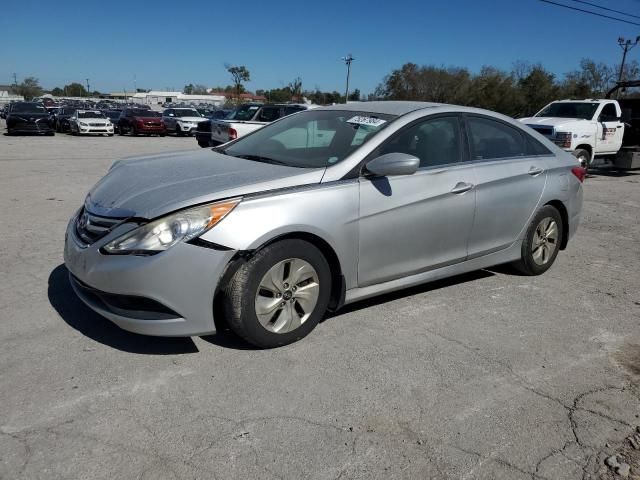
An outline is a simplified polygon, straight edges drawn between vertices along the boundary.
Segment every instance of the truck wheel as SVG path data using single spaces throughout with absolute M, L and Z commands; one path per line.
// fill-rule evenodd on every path
M 591 156 L 589 152 L 587 150 L 583 149 L 576 149 L 573 153 L 574 155 L 579 161 L 582 167 L 586 170 L 588 170 L 589 164 L 590 164 Z
M 203 140 L 199 140 L 198 143 L 199 146 L 203 148 L 206 148 L 210 146 L 209 143 Z

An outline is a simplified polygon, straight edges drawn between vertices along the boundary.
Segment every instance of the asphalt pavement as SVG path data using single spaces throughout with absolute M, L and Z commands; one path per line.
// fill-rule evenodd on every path
M 67 220 L 82 203 L 86 193 L 116 159 L 135 155 L 199 148 L 193 138 L 157 137 L 11 137 L 0 134 L 0 479 L 470 479 L 558 479 L 613 478 L 615 468 L 603 463 L 611 456 L 631 465 L 630 475 L 640 475 L 637 453 L 627 439 L 640 423 L 640 173 L 596 172 L 586 180 L 583 225 L 549 272 L 539 277 L 520 277 L 504 267 L 480 271 L 351 305 L 323 321 L 313 333 L 299 343 L 273 350 L 255 350 L 226 330 L 206 338 L 163 339 L 136 335 L 121 330 L 87 308 L 73 295 L 61 257 Z

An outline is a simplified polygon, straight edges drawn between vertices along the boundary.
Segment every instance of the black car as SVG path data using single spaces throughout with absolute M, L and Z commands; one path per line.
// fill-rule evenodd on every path
M 69 119 L 75 112 L 79 108 L 76 106 L 62 106 L 59 110 L 53 117 L 52 121 L 52 125 L 56 130 L 57 132 L 61 133 L 70 131 L 70 126 Z
M 10 135 L 21 133 L 36 133 L 50 135 L 54 135 L 55 131 L 51 127 L 49 123 L 49 114 L 42 104 L 30 102 L 18 102 L 10 104 L 6 119 L 7 134 Z
M 103 110 L 103 114 L 108 118 L 109 118 L 114 126 L 114 133 L 118 133 L 119 130 L 118 125 L 119 120 L 121 115 L 121 110 Z
M 198 122 L 195 134 L 196 140 L 199 146 L 203 148 L 209 147 L 213 146 L 211 136 L 211 119 Z

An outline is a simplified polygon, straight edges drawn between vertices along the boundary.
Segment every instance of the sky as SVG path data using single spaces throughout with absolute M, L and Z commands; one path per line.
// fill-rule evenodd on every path
M 19 80 L 34 75 L 46 89 L 88 79 L 92 90 L 107 92 L 138 89 L 181 89 L 188 83 L 218 86 L 232 83 L 224 64 L 246 65 L 252 78 L 246 86 L 248 90 L 280 88 L 300 76 L 304 89 L 345 90 L 346 67 L 340 59 L 350 52 L 355 59 L 352 65 L 350 89 L 359 88 L 364 94 L 372 92 L 385 76 L 407 62 L 464 67 L 476 73 L 485 64 L 509 70 L 515 61 L 539 62 L 558 76 L 576 68 L 584 56 L 613 65 L 621 60 L 618 36 L 633 38 L 640 34 L 640 27 L 565 9 L 536 0 L 395 0 L 325 0 L 321 2 L 289 1 L 163 1 L 48 1 L 25 0 L 4 2 L 0 9 L 0 84 L 11 84 L 15 72 Z M 623 18 L 640 23 L 640 0 L 589 0 L 593 3 L 638 16 Z M 571 0 L 554 1 L 614 15 Z M 629 53 L 628 59 L 640 59 L 640 45 Z

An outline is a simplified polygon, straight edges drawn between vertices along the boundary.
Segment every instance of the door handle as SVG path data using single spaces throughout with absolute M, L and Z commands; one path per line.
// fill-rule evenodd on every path
M 529 169 L 528 174 L 532 176 L 536 176 L 540 175 L 544 170 L 543 169 L 538 167 L 533 166 Z
M 462 194 L 474 188 L 474 185 L 469 183 L 463 182 L 458 182 L 455 186 L 451 191 L 451 193 L 458 194 Z

